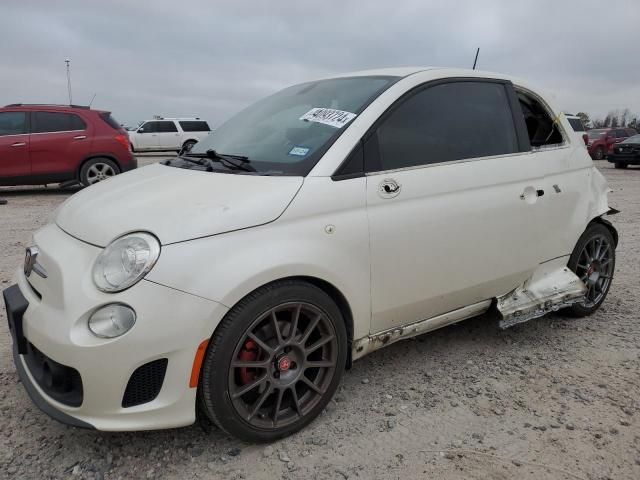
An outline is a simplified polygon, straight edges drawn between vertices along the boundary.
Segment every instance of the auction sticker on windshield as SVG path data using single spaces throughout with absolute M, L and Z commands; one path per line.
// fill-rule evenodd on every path
M 300 120 L 324 124 L 337 128 L 341 128 L 357 116 L 357 114 L 345 111 L 328 108 L 313 108 L 299 118 Z

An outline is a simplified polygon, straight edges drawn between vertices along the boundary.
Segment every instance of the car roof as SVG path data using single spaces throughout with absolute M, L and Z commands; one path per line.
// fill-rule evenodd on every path
M 0 108 L 1 109 L 11 109 L 34 110 L 38 110 L 45 109 L 49 110 L 72 111 L 82 110 L 85 111 L 91 111 L 101 113 L 109 113 L 111 112 L 100 110 L 93 110 L 90 106 L 61 104 L 34 104 L 16 103 L 12 103 Z

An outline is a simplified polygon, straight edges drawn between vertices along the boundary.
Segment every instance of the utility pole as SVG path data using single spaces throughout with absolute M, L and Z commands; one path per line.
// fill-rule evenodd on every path
M 73 104 L 72 99 L 71 81 L 70 72 L 70 59 L 66 59 L 65 62 L 66 64 L 67 82 L 68 89 L 69 105 Z

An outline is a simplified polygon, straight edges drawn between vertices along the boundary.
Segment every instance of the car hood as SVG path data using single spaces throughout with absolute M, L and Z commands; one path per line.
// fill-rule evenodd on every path
M 96 184 L 73 195 L 60 208 L 55 216 L 55 222 L 62 229 L 76 238 L 95 245 L 104 247 L 116 238 L 128 233 L 138 231 L 148 231 L 155 235 L 163 245 L 255 226 L 271 222 L 282 214 L 303 184 L 303 177 L 230 174 L 198 171 L 155 164 L 126 173 Z

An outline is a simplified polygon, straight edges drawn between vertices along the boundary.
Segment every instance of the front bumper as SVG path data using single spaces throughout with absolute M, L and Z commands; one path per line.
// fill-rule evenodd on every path
M 48 278 L 42 278 L 33 272 L 28 279 L 20 269 L 16 275 L 17 285 L 7 290 L 16 298 L 16 290 L 26 303 L 17 329 L 15 319 L 19 314 L 20 299 L 7 302 L 8 316 L 13 317 L 14 357 L 21 380 L 36 405 L 55 419 L 73 425 L 110 431 L 159 429 L 188 425 L 194 422 L 196 389 L 188 387 L 197 346 L 211 335 L 228 309 L 220 304 L 145 280 L 118 294 L 103 294 L 92 286 L 91 267 L 101 249 L 72 238 L 53 224 L 36 233 L 35 240 L 40 249 L 38 261 L 47 271 Z M 81 402 L 78 407 L 63 403 L 48 393 L 39 373 L 30 369 L 24 345 L 32 346 L 53 364 L 78 371 L 82 384 Z M 94 336 L 87 327 L 88 318 L 96 308 L 111 302 L 120 302 L 131 306 L 137 313 L 136 324 L 128 333 L 114 339 L 101 339 Z M 124 395 L 133 374 L 139 367 L 166 358 L 166 370 L 157 396 L 145 403 L 129 407 L 123 406 Z
M 611 163 L 622 163 L 630 165 L 640 165 L 640 155 L 636 154 L 617 154 L 615 153 L 608 156 L 607 160 Z

